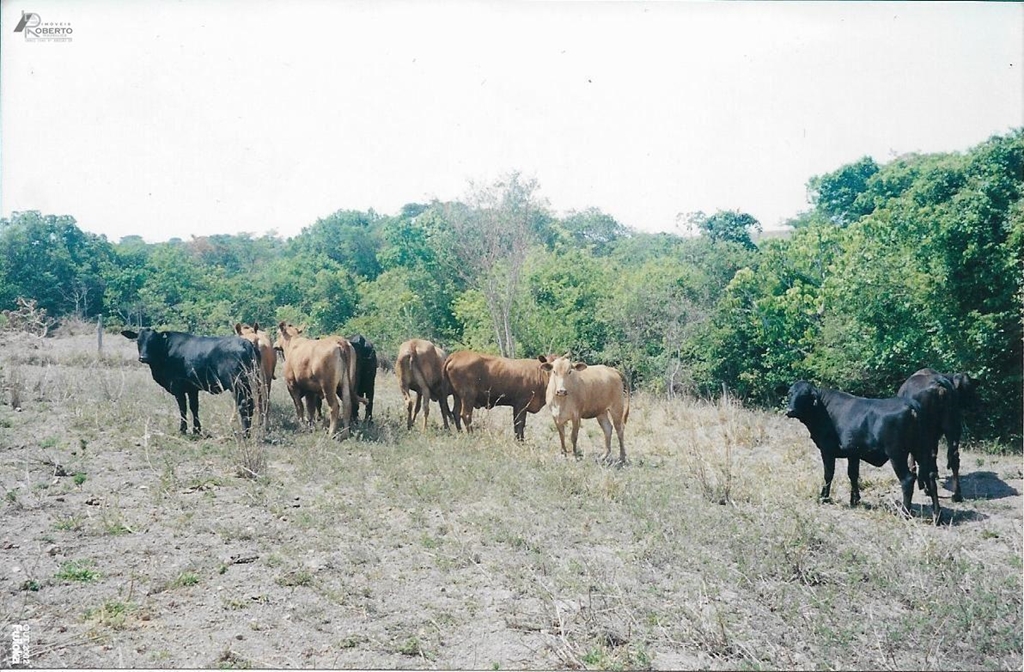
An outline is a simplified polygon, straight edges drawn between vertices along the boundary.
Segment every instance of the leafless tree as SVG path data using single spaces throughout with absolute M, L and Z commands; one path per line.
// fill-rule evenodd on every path
M 471 182 L 469 192 L 463 202 L 446 206 L 446 217 L 453 227 L 453 250 L 459 265 L 458 271 L 470 286 L 476 287 L 483 294 L 492 322 L 500 353 L 507 357 L 515 357 L 515 341 L 512 326 L 514 301 L 524 262 L 530 246 L 535 241 L 534 222 L 546 213 L 547 203 L 536 195 L 539 188 L 537 179 L 524 179 L 517 171 L 500 178 L 491 184 L 481 185 Z

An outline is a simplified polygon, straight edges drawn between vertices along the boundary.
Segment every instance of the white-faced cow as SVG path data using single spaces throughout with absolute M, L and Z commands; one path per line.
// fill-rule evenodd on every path
M 577 458 L 582 457 L 577 441 L 581 420 L 595 418 L 603 430 L 605 437 L 605 451 L 602 460 L 608 462 L 611 450 L 611 439 L 613 425 L 618 438 L 619 450 L 619 463 L 625 464 L 624 429 L 629 413 L 629 397 L 626 384 L 618 369 L 600 365 L 590 366 L 582 362 L 573 363 L 568 354 L 539 366 L 547 374 L 546 401 L 559 435 L 563 455 L 568 455 L 565 437 L 565 424 L 571 421 L 571 441 L 573 453 Z
M 249 341 L 236 337 L 206 337 L 172 331 L 156 331 L 147 327 L 138 331 L 124 330 L 121 335 L 137 342 L 139 361 L 149 366 L 154 380 L 176 398 L 180 416 L 179 432 L 187 432 L 186 399 L 192 415 L 193 434 L 201 434 L 199 414 L 198 394 L 200 390 L 216 394 L 228 390 L 232 391 L 243 430 L 248 435 L 254 406 L 253 386 L 261 360 L 259 350 Z
M 820 494 L 820 501 L 829 501 L 836 457 L 848 460 L 848 474 L 851 484 L 850 505 L 855 506 L 860 502 L 859 479 L 860 459 L 880 468 L 889 460 L 902 488 L 904 513 L 909 514 L 914 487 L 915 477 L 908 467 L 908 456 L 913 454 L 927 474 L 933 475 L 927 489 L 932 499 L 934 523 L 938 524 L 941 516 L 930 453 L 924 446 L 919 429 L 920 406 L 914 401 L 902 398 L 872 399 L 858 397 L 838 390 L 820 389 L 806 381 L 798 381 L 790 387 L 786 416 L 800 420 L 805 425 L 821 454 L 824 470 L 824 485 Z
M 544 407 L 547 379 L 539 364 L 555 358 L 542 356 L 538 359 L 511 359 L 467 351 L 459 351 L 448 356 L 443 369 L 444 394 L 453 395 L 452 417 L 457 429 L 461 430 L 464 422 L 467 431 L 471 431 L 472 413 L 475 408 L 492 408 L 496 406 L 512 406 L 513 423 L 516 439 L 524 440 L 526 413 L 536 413 Z
M 310 339 L 301 335 L 302 329 L 283 321 L 278 324 L 279 335 L 275 345 L 284 355 L 284 380 L 294 404 L 299 422 L 303 422 L 303 401 L 308 415 L 308 421 L 311 425 L 319 412 L 320 401 L 325 399 L 330 410 L 329 434 L 335 437 L 339 417 L 344 425 L 340 437 L 345 439 L 349 433 L 349 409 L 352 403 L 352 379 L 355 363 L 351 344 L 343 338 L 331 337 L 320 339 Z
M 261 360 L 259 395 L 258 406 L 265 426 L 269 413 L 269 404 L 272 382 L 275 377 L 276 362 L 277 358 L 275 349 L 268 333 L 260 328 L 259 322 L 255 322 L 251 325 L 236 323 L 234 327 L 236 334 L 240 337 L 253 343 L 259 351 Z
M 944 374 L 929 368 L 924 368 L 914 373 L 898 390 L 898 396 L 916 400 L 922 407 L 921 425 L 925 440 L 937 464 L 938 442 L 944 434 L 947 441 L 947 466 L 952 471 L 953 501 L 959 502 L 963 500 L 959 477 L 960 457 L 959 450 L 962 431 L 962 411 L 974 398 L 976 381 L 965 373 Z M 912 460 L 911 470 L 916 466 Z
M 443 371 L 446 355 L 444 351 L 429 341 L 421 339 L 412 339 L 401 344 L 394 367 L 407 412 L 407 429 L 411 429 L 422 405 L 424 418 L 422 427 L 427 428 L 430 401 L 438 401 L 441 412 L 442 420 L 445 429 L 449 428 L 448 418 L 451 414 L 443 388 Z

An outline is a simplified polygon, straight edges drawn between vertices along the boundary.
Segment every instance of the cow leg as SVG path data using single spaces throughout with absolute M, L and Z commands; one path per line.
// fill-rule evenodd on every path
M 452 405 L 450 410 L 451 419 L 456 428 L 457 431 L 462 432 L 462 400 L 460 396 L 453 392 L 452 395 Z
M 822 457 L 824 472 L 824 484 L 819 495 L 819 502 L 824 503 L 831 502 L 830 492 L 835 470 L 835 456 L 827 456 L 823 454 Z
M 574 416 L 571 420 L 572 424 L 571 433 L 571 441 L 573 449 L 573 454 L 576 459 L 582 459 L 583 455 L 578 446 L 578 435 L 581 422 L 579 417 Z
M 371 379 L 370 385 L 366 395 L 365 396 L 367 400 L 366 407 L 364 414 L 364 422 L 368 424 L 370 423 L 372 419 L 374 395 L 375 382 Z M 353 407 L 358 409 L 358 401 L 353 400 Z
M 859 468 L 860 460 L 854 457 L 848 458 L 848 475 L 851 485 L 850 506 L 854 507 L 858 505 L 860 501 L 859 482 Z
M 891 459 L 894 471 L 901 484 L 903 497 L 902 502 L 902 511 L 903 515 L 910 517 L 912 499 L 916 477 L 910 472 L 907 459 Z M 929 469 L 928 464 L 919 464 L 919 469 Z
M 438 396 L 438 401 L 442 416 L 443 424 L 445 430 L 449 430 L 449 416 L 453 415 L 448 406 L 447 397 L 442 391 Z
M 322 419 L 322 414 L 320 411 L 320 403 L 318 395 L 311 393 L 305 395 L 305 399 L 306 413 L 308 418 L 308 422 L 311 427 L 315 425 L 317 419 Z
M 237 385 L 233 391 L 235 398 L 236 408 L 238 412 L 244 435 L 248 438 L 255 405 L 251 388 L 247 385 Z
M 323 396 L 329 407 L 330 416 L 329 427 L 329 436 L 333 438 L 336 432 L 340 414 L 340 406 L 337 395 L 336 389 L 326 388 L 323 391 Z
M 289 387 L 288 391 L 294 405 L 298 422 L 301 426 L 305 422 L 302 398 L 302 393 L 296 388 Z
M 423 398 L 423 416 L 424 414 L 423 427 L 424 431 L 426 431 L 428 427 L 428 418 L 429 414 L 430 400 L 429 391 L 422 393 L 421 397 Z
M 520 441 L 525 441 L 525 436 L 526 408 L 522 407 L 513 406 L 513 425 L 516 439 Z
M 193 435 L 200 435 L 202 431 L 199 415 L 199 411 L 198 390 L 189 390 L 187 394 L 193 423 Z
M 604 433 L 605 437 L 605 452 L 602 458 L 603 463 L 604 462 L 608 463 L 611 450 L 612 424 L 607 412 L 596 417 L 597 421 Z
M 558 432 L 561 446 L 562 456 L 567 458 L 568 454 L 565 438 L 565 423 L 560 423 L 556 422 L 555 425 Z
M 961 491 L 959 473 L 960 463 L 959 440 L 951 437 L 947 436 L 947 464 L 952 472 L 953 492 L 952 500 L 955 502 L 963 502 L 963 497 Z
M 179 428 L 179 432 L 183 434 L 187 433 L 187 417 L 186 396 L 184 392 L 181 392 L 174 395 L 179 409 L 180 419 Z

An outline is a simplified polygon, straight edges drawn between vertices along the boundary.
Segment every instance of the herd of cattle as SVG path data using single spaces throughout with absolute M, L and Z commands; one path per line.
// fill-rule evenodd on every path
M 235 324 L 236 336 L 208 337 L 146 328 L 121 334 L 137 343 L 140 362 L 149 365 L 154 380 L 175 397 L 179 408 L 181 433 L 187 432 L 187 410 L 191 411 L 193 432 L 199 435 L 198 392 L 232 391 L 243 430 L 248 434 L 256 407 L 265 422 L 278 355 L 284 359 L 283 376 L 300 424 L 322 421 L 322 404 L 326 401 L 330 436 L 347 437 L 361 405 L 365 405 L 364 422 L 371 421 L 378 359 L 374 347 L 364 336 L 307 338 L 300 327 L 280 321 L 276 341 L 258 325 Z M 443 426 L 471 431 L 473 409 L 510 406 L 516 438 L 523 441 L 527 414 L 549 407 L 564 454 L 569 454 L 564 430 L 570 422 L 572 454 L 581 457 L 577 441 L 581 419 L 596 419 L 605 434 L 605 462 L 611 456 L 613 427 L 618 437 L 618 463 L 625 463 L 624 428 L 629 416 L 630 394 L 622 374 L 614 368 L 572 361 L 568 356 L 547 355 L 534 359 L 511 359 L 467 351 L 447 353 L 429 341 L 415 338 L 402 344 L 393 365 L 406 407 L 407 428 L 411 429 L 421 408 L 426 428 L 431 401 L 439 404 Z M 837 458 L 847 458 L 851 507 L 859 502 L 859 464 L 862 460 L 879 467 L 890 461 L 903 490 L 903 512 L 909 512 L 915 483 L 931 498 L 934 523 L 940 523 L 937 480 L 938 444 L 943 435 L 947 440 L 947 464 L 952 473 L 953 501 L 962 501 L 959 477 L 959 450 L 962 408 L 971 400 L 976 382 L 965 374 L 944 374 L 924 368 L 911 376 L 892 399 L 868 399 L 798 381 L 789 388 L 786 416 L 801 420 L 822 455 L 825 477 L 820 499 L 828 502 Z

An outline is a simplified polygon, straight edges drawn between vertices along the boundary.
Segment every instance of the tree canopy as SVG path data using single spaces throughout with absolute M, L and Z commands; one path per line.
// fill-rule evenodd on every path
M 633 385 L 665 393 L 718 394 L 724 388 L 754 404 L 778 405 L 778 388 L 800 377 L 865 396 L 892 396 L 902 381 L 923 366 L 979 377 L 982 412 L 972 416 L 976 436 L 1021 439 L 1022 303 L 1024 299 L 1024 130 L 988 139 L 968 152 L 902 156 L 882 165 L 867 157 L 807 182 L 811 208 L 792 220 L 789 235 L 753 242 L 762 225 L 749 214 L 734 210 L 689 215 L 692 237 L 632 230 L 594 207 L 556 217 L 539 194 L 540 185 L 515 173 L 472 188 L 461 201 L 406 204 L 395 216 L 341 209 L 317 220 L 286 242 L 276 236 L 214 235 L 150 245 L 134 235 L 115 243 L 81 230 L 72 216 L 19 211 L 0 221 L 0 309 L 15 309 L 18 297 L 35 300 L 50 316 L 109 317 L 108 321 L 226 334 L 238 320 L 272 324 L 283 318 L 306 325 L 313 334 L 362 332 L 387 353 L 412 336 L 430 339 L 449 349 L 467 347 L 522 356 L 570 351 L 582 359 L 620 366 Z

